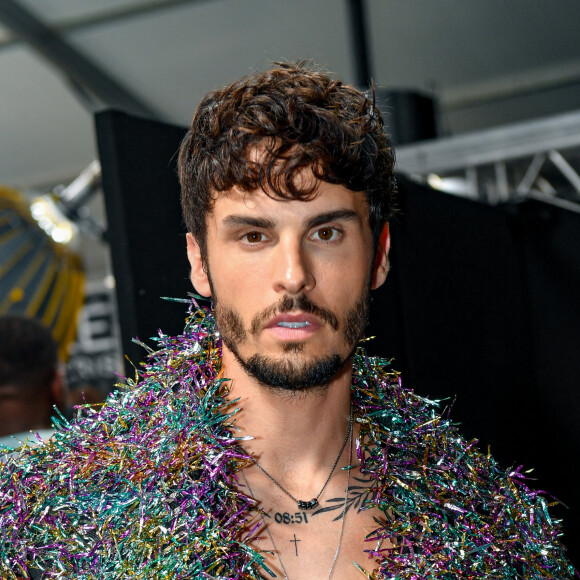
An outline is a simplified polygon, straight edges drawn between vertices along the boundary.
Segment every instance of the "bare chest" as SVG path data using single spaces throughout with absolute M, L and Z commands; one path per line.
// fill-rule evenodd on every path
M 352 485 L 347 496 L 343 493 L 329 494 L 314 510 L 303 510 L 282 494 L 273 492 L 263 506 L 264 514 L 262 525 L 256 536 L 249 542 L 251 547 L 262 552 L 268 567 L 278 577 L 290 580 L 363 579 L 365 575 L 362 570 L 370 574 L 377 566 L 377 557 L 368 553 L 392 546 L 388 540 L 378 538 L 375 531 L 387 522 L 385 515 L 375 507 L 368 508 L 373 493 L 369 489 L 370 482 L 362 479 Z

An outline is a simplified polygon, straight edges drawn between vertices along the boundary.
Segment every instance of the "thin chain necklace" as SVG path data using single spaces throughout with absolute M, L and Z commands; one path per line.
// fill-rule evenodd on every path
M 296 498 L 291 494 L 269 473 L 252 458 L 253 463 L 279 488 L 289 497 L 295 502 L 300 510 L 310 510 L 316 508 L 319 504 L 319 499 L 327 485 L 341 457 L 347 443 L 349 436 L 352 432 L 353 420 L 353 415 L 352 406 L 351 404 L 349 423 L 345 438 L 337 457 L 325 482 L 316 497 L 308 501 L 300 500 Z
M 333 559 L 328 575 L 327 580 L 331 579 L 339 554 L 343 537 L 347 510 L 348 497 L 350 486 L 350 478 L 352 466 L 352 450 L 353 444 L 352 421 L 352 407 L 347 439 L 350 439 L 348 468 L 347 477 L 347 482 L 340 529 L 337 545 Z M 272 544 L 282 571 L 284 575 L 285 580 L 289 580 L 287 573 L 281 558 L 280 552 L 277 547 L 269 528 L 264 519 L 263 513 L 260 514 L 266 531 Z M 253 491 L 248 482 L 243 469 L 242 476 L 251 495 L 254 497 Z M 344 450 L 344 444 L 340 453 Z M 336 463 L 333 470 L 336 466 Z

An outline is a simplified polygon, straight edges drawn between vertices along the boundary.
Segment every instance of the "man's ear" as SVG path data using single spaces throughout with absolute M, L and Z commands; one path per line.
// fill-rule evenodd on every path
M 59 409 L 63 410 L 68 404 L 68 390 L 64 376 L 63 369 L 59 367 L 55 371 L 49 386 L 49 396 L 52 404 L 56 405 Z
M 378 240 L 374 265 L 371 283 L 371 289 L 373 290 L 381 286 L 385 282 L 389 268 L 388 254 L 390 249 L 390 236 L 388 222 L 383 228 Z
M 191 269 L 190 279 L 197 293 L 198 293 L 202 296 L 209 297 L 211 296 L 211 289 L 208 276 L 203 263 L 200 247 L 196 239 L 191 233 L 186 233 L 187 245 L 187 254 Z

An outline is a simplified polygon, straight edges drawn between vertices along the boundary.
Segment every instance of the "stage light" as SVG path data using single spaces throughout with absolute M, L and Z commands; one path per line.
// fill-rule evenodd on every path
M 68 220 L 60 209 L 49 195 L 44 195 L 35 198 L 30 205 L 30 210 L 32 215 L 42 229 L 56 242 L 60 244 L 69 244 L 75 240 L 78 234 L 78 228 L 75 224 Z
M 427 183 L 434 189 L 452 194 L 476 199 L 478 196 L 477 192 L 472 184 L 466 179 L 459 177 L 442 177 L 434 173 L 432 173 L 427 176 Z

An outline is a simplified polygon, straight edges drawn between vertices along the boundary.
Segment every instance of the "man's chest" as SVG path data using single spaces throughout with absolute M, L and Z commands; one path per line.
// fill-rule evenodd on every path
M 363 512 L 348 512 L 338 519 L 327 517 L 316 522 L 313 517 L 300 512 L 276 512 L 273 516 L 282 522 L 271 522 L 268 516 L 257 537 L 249 543 L 254 549 L 269 551 L 264 554 L 268 567 L 279 577 L 291 580 L 312 579 L 327 579 L 332 569 L 331 579 L 364 579 L 359 568 L 370 574 L 377 566 L 376 549 L 383 549 L 393 546 L 390 542 L 377 537 L 374 533 L 380 526 L 378 522 L 386 523 L 384 515 L 378 509 L 374 508 Z
M 257 521 L 261 527 L 248 543 L 250 547 L 263 553 L 267 565 L 278 577 L 292 580 L 311 579 L 361 579 L 365 577 L 358 568 L 370 574 L 377 566 L 377 550 L 392 547 L 390 541 L 383 536 L 388 535 L 388 523 L 386 515 L 371 503 L 374 497 L 372 479 L 358 474 L 353 476 L 345 496 L 346 487 L 334 486 L 321 498 L 319 506 L 311 510 L 302 509 L 284 494 L 275 489 L 266 494 L 263 488 L 259 489 L 260 496 L 267 498 L 260 503 L 264 513 Z

